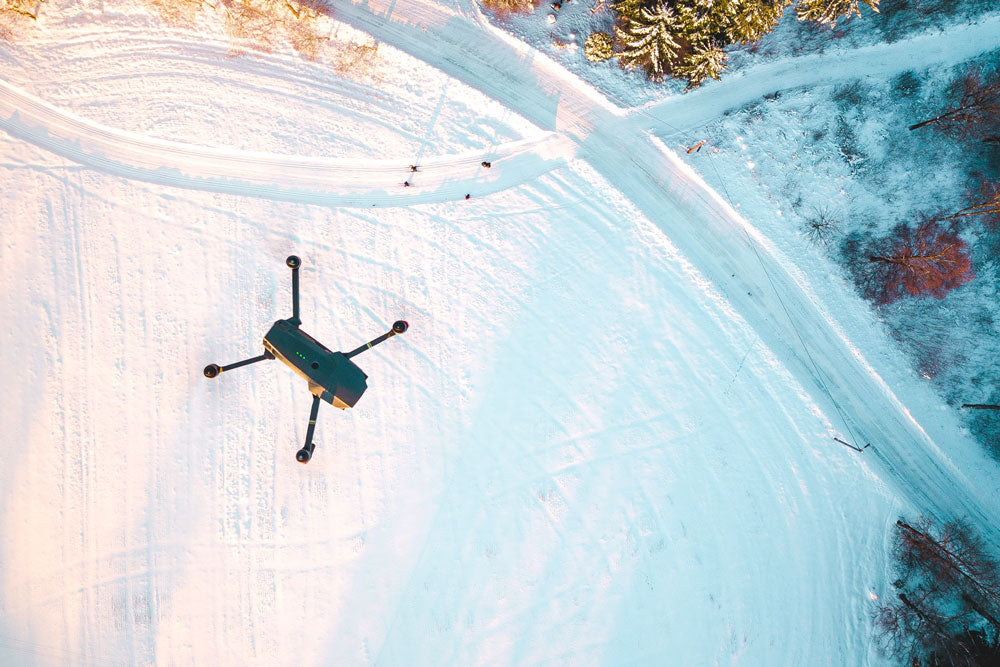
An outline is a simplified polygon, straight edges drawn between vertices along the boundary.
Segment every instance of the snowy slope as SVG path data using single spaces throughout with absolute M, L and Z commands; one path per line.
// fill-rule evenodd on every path
M 417 2 L 342 7 L 337 16 L 387 42 L 385 69 L 408 75 L 352 83 L 281 53 L 233 61 L 203 33 L 159 30 L 138 6 L 100 15 L 96 2 L 55 4 L 37 39 L 2 48 L 1 136 L 0 312 L 10 324 L 1 348 L 0 459 L 0 662 L 9 664 L 878 664 L 867 617 L 871 600 L 886 593 L 886 529 L 901 511 L 970 515 L 995 536 L 996 497 L 982 479 L 993 474 L 924 389 L 902 386 L 906 371 L 887 343 L 865 330 L 865 311 L 832 286 L 814 284 L 645 131 L 648 117 L 628 116 L 541 56 L 533 57 L 466 8 Z M 293 457 L 304 435 L 310 397 L 299 379 L 277 363 L 258 364 L 208 382 L 200 368 L 258 354 L 261 334 L 290 308 L 286 254 L 302 255 L 303 327 L 331 347 L 352 348 L 403 316 L 412 329 L 359 358 L 371 388 L 354 411 L 320 410 L 315 460 L 303 467 Z M 834 442 L 832 434 L 874 442 L 862 456 Z M 423 165 L 409 189 L 400 187 L 414 161 Z M 122 57 L 99 47 L 112 36 Z

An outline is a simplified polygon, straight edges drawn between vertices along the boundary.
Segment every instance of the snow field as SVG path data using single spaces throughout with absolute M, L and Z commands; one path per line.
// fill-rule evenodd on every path
M 763 266 L 783 268 L 778 289 L 802 289 L 802 280 L 763 233 L 747 228 L 772 264 L 749 265 L 751 245 L 706 243 L 725 238 L 735 222 L 655 140 L 621 155 L 621 132 L 568 147 L 554 129 L 578 139 L 618 115 L 584 89 L 521 86 L 532 75 L 544 84 L 559 79 L 550 62 L 525 60 L 509 79 L 491 78 L 491 60 L 446 61 L 439 31 L 472 40 L 475 12 L 416 3 L 385 8 L 401 52 L 414 50 L 413 35 L 428 33 L 430 67 L 414 62 L 405 82 L 344 82 L 279 54 L 234 61 L 174 74 L 189 35 L 129 66 L 148 72 L 133 97 L 99 49 L 52 57 L 48 72 L 86 82 L 71 102 L 25 77 L 6 82 L 3 111 L 0 264 L 0 309 L 12 323 L 0 352 L 3 433 L 0 536 L 0 661 L 22 664 L 587 664 L 674 661 L 678 664 L 879 664 L 867 621 L 871 600 L 886 592 L 886 529 L 899 514 L 953 493 L 955 507 L 976 507 L 978 488 L 934 486 L 957 478 L 922 438 L 906 439 L 914 458 L 859 456 L 830 439 L 842 428 L 795 348 L 772 295 L 760 293 Z M 371 387 L 354 411 L 320 410 L 315 459 L 305 468 L 293 460 L 305 430 L 310 397 L 299 379 L 279 364 L 259 364 L 207 381 L 200 368 L 256 355 L 267 325 L 290 310 L 287 254 L 302 256 L 302 327 L 329 346 L 354 347 L 403 317 L 411 331 L 357 358 Z M 860 420 L 890 404 L 885 421 L 922 433 L 890 391 L 806 290 L 791 315 L 812 326 L 824 380 L 870 371 L 871 379 L 834 386 Z M 327 186 L 317 177 L 307 193 L 287 189 L 284 166 L 307 178 L 311 158 L 346 153 Z M 382 189 L 413 155 L 452 165 L 414 188 Z M 93 41 L 66 4 L 49 44 Z M 527 147 L 485 171 L 458 163 L 512 141 Z M 368 152 L 384 159 L 374 186 L 342 176 Z M 280 132 L 249 110 L 303 103 L 322 115 L 283 114 Z M 180 144 L 192 158 L 185 179 L 156 173 Z M 46 50 L 28 43 L 3 49 L 3 62 L 36 62 Z M 362 87 L 401 121 L 380 123 L 377 112 L 354 108 Z M 123 49 L 168 43 L 166 37 L 124 30 Z M 481 105 L 468 82 L 479 77 L 505 102 Z M 150 171 L 135 179 L 129 141 L 149 152 Z M 236 180 L 230 193 L 217 193 L 198 180 L 207 174 Z M 214 127 L 231 109 L 252 133 Z M 279 169 L 261 168 L 260 151 L 283 155 Z M 947 419 L 931 419 L 931 431 L 952 437 Z M 633 161 L 653 172 L 632 186 Z M 730 265 L 743 271 L 736 281 L 720 280 Z M 121 13 L 126 29 L 143 13 Z
M 2 364 L 28 380 L 25 400 L 3 419 L 24 429 L 13 441 L 31 443 L 21 463 L 8 456 L 5 571 L 7 634 L 80 662 L 386 662 L 601 661 L 656 656 L 669 648 L 692 660 L 764 660 L 776 650 L 850 652 L 866 631 L 851 620 L 849 640 L 816 621 L 806 645 L 790 647 L 769 618 L 791 623 L 820 607 L 839 621 L 856 612 L 871 581 L 858 570 L 846 583 L 828 575 L 852 563 L 843 547 L 877 553 L 889 499 L 850 456 L 827 447 L 825 422 L 776 363 L 739 362 L 752 334 L 705 298 L 690 267 L 675 269 L 676 251 L 639 239 L 621 202 L 593 202 L 593 175 L 560 173 L 490 199 L 399 209 L 327 209 L 175 190 L 99 175 L 39 154 L 36 169 L 7 168 L 8 198 L 43 204 L 14 220 L 16 245 L 46 259 L 2 277 L 12 287 L 4 310 L 50 319 L 52 357 L 39 359 L 32 327 L 16 327 Z M 354 345 L 398 315 L 410 319 L 412 331 L 359 359 L 372 385 L 356 411 L 320 413 L 317 457 L 305 468 L 292 459 L 304 431 L 308 397 L 297 379 L 277 364 L 261 364 L 206 382 L 199 367 L 253 355 L 267 325 L 290 308 L 284 256 L 303 247 L 303 328 L 324 341 Z M 810 582 L 794 601 L 770 599 L 790 573 Z M 830 474 L 853 490 L 849 500 L 818 492 Z M 867 530 L 847 529 L 843 503 L 866 518 Z M 14 418 L 29 407 L 52 406 L 48 420 Z M 8 141 L 6 162 L 23 160 L 33 149 Z M 43 464 L 60 452 L 61 475 Z M 47 665 L 45 652 L 15 652 Z M 297 631 L 302 619 L 314 619 L 307 634 Z

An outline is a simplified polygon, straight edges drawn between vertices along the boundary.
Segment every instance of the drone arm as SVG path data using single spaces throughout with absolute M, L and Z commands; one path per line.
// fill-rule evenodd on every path
M 293 255 L 286 258 L 286 264 L 292 271 L 292 298 L 293 314 L 291 320 L 296 326 L 301 324 L 300 316 L 299 297 L 299 278 L 298 271 L 301 264 L 299 257 Z
M 209 378 L 213 378 L 223 372 L 231 370 L 257 362 L 270 359 L 274 359 L 274 355 L 266 350 L 262 355 L 220 367 L 216 364 L 211 364 L 205 367 L 204 371 L 204 375 Z
M 345 358 L 350 358 L 359 354 L 373 347 L 398 334 L 404 333 L 408 328 L 408 323 L 401 319 L 393 324 L 392 329 L 388 332 L 357 348 L 345 354 Z
M 310 414 L 310 418 L 307 430 L 305 444 L 301 450 L 299 450 L 296 456 L 297 460 L 302 463 L 307 463 L 310 459 L 314 451 L 315 447 L 313 439 L 320 401 L 320 397 L 314 394 Z

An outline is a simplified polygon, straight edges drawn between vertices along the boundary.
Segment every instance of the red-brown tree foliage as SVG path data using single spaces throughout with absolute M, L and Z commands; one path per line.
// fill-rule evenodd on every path
M 985 80 L 980 69 L 970 69 L 957 84 L 957 92 L 960 96 L 959 103 L 951 108 L 935 117 L 910 126 L 910 130 L 930 125 L 934 125 L 951 134 L 964 138 L 974 134 L 982 134 L 994 130 L 1000 122 L 1000 77 L 996 74 Z
M 866 293 L 879 304 L 887 304 L 906 296 L 931 296 L 941 299 L 947 292 L 968 282 L 974 278 L 967 243 L 960 239 L 955 230 L 937 220 L 930 219 L 922 222 L 915 228 L 905 225 L 898 225 L 889 236 L 877 242 L 867 258 L 872 264 L 872 273 L 866 286 Z

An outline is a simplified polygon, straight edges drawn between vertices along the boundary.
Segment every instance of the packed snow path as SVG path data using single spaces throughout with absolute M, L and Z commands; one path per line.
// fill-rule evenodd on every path
M 129 178 L 189 188 L 310 203 L 363 206 L 438 201 L 460 198 L 474 185 L 480 195 L 529 181 L 584 151 L 593 134 L 615 141 L 643 141 L 641 131 L 660 130 L 661 136 L 686 135 L 728 109 L 734 109 L 776 90 L 865 76 L 888 77 L 901 72 L 944 62 L 960 62 L 991 48 L 991 40 L 1000 30 L 1000 16 L 954 29 L 950 35 L 961 48 L 942 49 L 940 34 L 925 34 L 884 46 L 784 59 L 730 77 L 725 86 L 713 85 L 626 113 L 547 58 L 491 27 L 476 11 L 474 21 L 456 15 L 433 3 L 407 2 L 385 18 L 386 9 L 367 2 L 362 9 L 348 4 L 338 9 L 338 18 L 351 22 L 382 40 L 418 57 L 437 47 L 436 63 L 445 72 L 489 94 L 548 132 L 532 139 L 493 146 L 490 156 L 506 165 L 471 184 L 466 179 L 472 155 L 429 156 L 421 161 L 420 187 L 404 191 L 398 187 L 403 161 L 308 157 L 268 154 L 181 144 L 106 127 L 61 110 L 6 81 L 0 81 L 0 129 L 82 164 Z M 226 44 L 202 45 L 202 50 L 225 55 Z
M 645 131 L 656 121 L 703 123 L 693 96 L 627 115 L 544 59 L 489 28 L 471 7 L 455 13 L 431 4 L 342 7 L 340 16 L 502 101 L 534 122 L 541 132 L 495 146 L 495 167 L 467 179 L 481 147 L 427 158 L 414 188 L 398 184 L 406 162 L 312 158 L 153 139 L 63 110 L 19 81 L 2 86 L 4 234 L 0 249 L 1 311 L 13 322 L 0 361 L 5 370 L 0 420 L 9 440 L 3 450 L 0 657 L 15 664 L 449 664 L 498 663 L 856 664 L 871 661 L 869 603 L 882 590 L 887 529 L 902 509 L 972 517 L 981 529 L 994 530 L 996 482 L 959 474 L 949 459 L 969 446 L 927 390 L 901 384 L 908 377 L 860 310 L 830 317 L 809 281 Z M 411 332 L 362 358 L 373 388 L 357 411 L 320 414 L 318 457 L 305 469 L 293 461 L 309 401 L 304 388 L 278 365 L 259 365 L 208 384 L 199 368 L 248 356 L 270 320 L 287 315 L 288 283 L 282 260 L 292 250 L 304 255 L 303 314 L 307 330 L 334 346 L 364 341 L 398 314 L 412 320 Z M 699 102 L 716 108 L 772 89 L 747 75 L 738 87 L 707 87 Z M 831 441 L 843 429 L 875 445 L 860 456 Z

